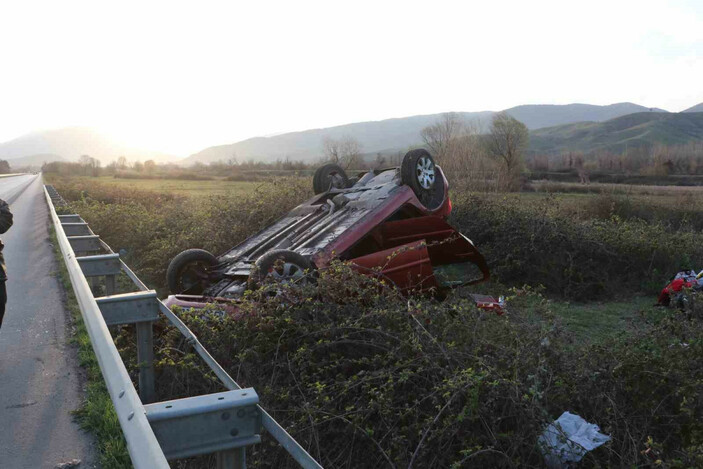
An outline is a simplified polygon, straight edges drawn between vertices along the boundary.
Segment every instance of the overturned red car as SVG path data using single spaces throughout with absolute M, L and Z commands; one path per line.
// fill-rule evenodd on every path
M 337 164 L 327 164 L 317 170 L 313 179 L 314 197 L 298 206 L 274 224 L 217 257 L 202 249 L 188 249 L 172 259 L 167 272 L 168 286 L 172 293 L 166 304 L 187 307 L 200 307 L 205 303 L 237 300 L 246 291 L 270 282 L 294 282 L 328 266 L 333 259 L 348 261 L 359 271 L 380 276 L 404 291 L 419 290 L 441 293 L 453 288 L 485 281 L 489 278 L 489 270 L 485 260 L 470 240 L 450 226 L 446 220 L 451 211 L 447 180 L 427 150 L 419 149 L 407 152 L 400 167 L 368 171 L 351 180 Z M 501 309 L 499 303 L 491 298 L 481 297 L 480 306 L 495 310 Z

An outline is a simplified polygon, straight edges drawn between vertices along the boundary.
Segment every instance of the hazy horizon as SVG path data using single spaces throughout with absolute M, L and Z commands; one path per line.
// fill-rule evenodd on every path
M 256 137 L 359 122 L 454 111 L 500 110 L 527 104 L 608 104 L 627 102 L 679 112 L 703 101 L 703 5 L 694 1 L 654 2 L 596 2 L 580 5 L 545 0 L 528 4 L 496 1 L 484 6 L 442 1 L 429 8 L 425 4 L 405 2 L 337 4 L 321 3 L 234 4 L 213 1 L 192 6 L 166 3 L 23 2 L 0 7 L 5 23 L 0 31 L 1 56 L 9 72 L 0 75 L 0 143 L 37 130 L 78 126 L 96 129 L 127 145 L 184 157 L 208 147 Z

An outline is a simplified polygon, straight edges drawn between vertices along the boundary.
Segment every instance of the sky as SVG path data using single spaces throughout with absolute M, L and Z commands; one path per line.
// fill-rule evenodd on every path
M 226 1 L 63 1 L 0 0 L 0 143 L 34 130 L 72 126 L 91 126 L 135 146 L 183 157 L 212 145 L 231 143 L 255 136 L 395 117 L 453 111 L 500 110 L 523 104 L 611 103 L 630 102 L 677 112 L 703 101 L 703 1 L 591 0 L 587 2 L 561 1 L 344 1 Z

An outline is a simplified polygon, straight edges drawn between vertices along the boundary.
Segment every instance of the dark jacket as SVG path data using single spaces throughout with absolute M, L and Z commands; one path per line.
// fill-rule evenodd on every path
M 4 233 L 12 226 L 13 222 L 13 216 L 10 210 L 8 204 L 4 200 L 0 199 L 0 233 Z M 7 279 L 6 272 L 3 255 L 2 256 L 3 244 L 0 239 L 0 281 L 4 281 Z

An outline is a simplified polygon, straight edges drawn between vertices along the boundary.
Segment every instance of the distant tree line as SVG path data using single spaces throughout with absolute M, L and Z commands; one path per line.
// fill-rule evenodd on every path
M 0 160 L 0 174 L 7 174 L 11 173 L 11 168 L 9 162 L 5 160 Z
M 153 160 L 139 161 L 130 161 L 123 155 L 103 167 L 100 161 L 87 155 L 82 155 L 78 162 L 57 162 L 45 163 L 41 170 L 48 173 L 58 173 L 68 175 L 95 176 L 109 176 L 129 178 L 164 178 L 197 179 L 220 177 L 229 177 L 235 180 L 255 179 L 268 173 L 311 172 L 324 163 L 334 162 L 349 170 L 360 170 L 379 167 L 401 161 L 399 155 L 378 155 L 370 161 L 365 161 L 361 152 L 361 144 L 353 138 L 346 136 L 339 139 L 325 139 L 322 143 L 322 156 L 311 162 L 306 162 L 301 159 L 295 160 L 289 157 L 279 158 L 274 161 L 266 162 L 252 158 L 240 160 L 234 152 L 227 160 L 221 160 L 208 163 L 196 162 L 188 166 L 183 166 L 172 163 L 157 163 Z
M 557 154 L 535 154 L 527 157 L 527 168 L 533 171 L 552 171 L 577 170 L 594 171 L 619 174 L 633 174 L 658 176 L 675 175 L 703 175 L 703 142 L 692 142 L 687 144 L 671 145 L 656 144 L 656 145 L 630 147 L 620 152 L 605 150 L 586 153 L 582 152 L 565 152 Z
M 442 115 L 436 122 L 420 131 L 424 146 L 430 150 L 453 183 L 474 190 L 518 190 L 530 172 L 564 171 L 578 174 L 582 181 L 587 181 L 590 172 L 650 176 L 687 175 L 703 175 L 703 141 L 676 145 L 631 146 L 620 152 L 607 150 L 591 152 L 568 152 L 553 154 L 528 153 L 529 133 L 524 124 L 505 113 L 495 114 L 487 131 L 482 131 L 479 123 L 462 121 L 454 112 Z

